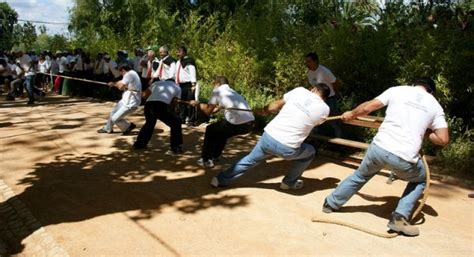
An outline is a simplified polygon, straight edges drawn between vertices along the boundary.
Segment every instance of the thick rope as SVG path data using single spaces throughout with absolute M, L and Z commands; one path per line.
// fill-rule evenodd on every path
M 37 72 L 39 73 L 47 75 L 55 76 L 64 78 L 74 80 L 81 81 L 85 82 L 98 84 L 103 85 L 108 85 L 108 83 L 104 82 L 91 80 L 85 79 L 74 77 L 66 76 L 57 74 L 53 74 L 49 73 Z
M 423 192 L 423 196 L 419 206 L 418 207 L 413 214 L 411 222 L 413 223 L 414 222 L 413 220 L 421 211 L 424 206 L 427 199 L 430 186 L 430 170 L 428 164 L 426 160 L 425 155 L 422 155 L 422 160 L 425 170 L 426 180 L 426 184 Z
M 317 222 L 321 223 L 334 224 L 339 225 L 347 227 L 372 235 L 379 237 L 386 238 L 394 238 L 398 236 L 398 233 L 383 233 L 371 230 L 364 227 L 353 224 L 349 222 L 341 221 L 329 218 L 319 217 L 321 216 L 316 216 L 312 218 L 312 222 Z

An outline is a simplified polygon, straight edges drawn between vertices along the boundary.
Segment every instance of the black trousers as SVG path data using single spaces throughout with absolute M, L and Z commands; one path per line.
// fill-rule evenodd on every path
M 248 133 L 252 130 L 254 122 L 253 121 L 242 124 L 236 125 L 230 123 L 224 119 L 220 121 L 209 125 L 206 128 L 206 129 L 203 147 L 202 152 L 202 158 L 206 161 L 212 158 L 217 159 L 221 155 L 226 144 L 228 139 L 237 135 L 240 135 Z
M 192 122 L 196 121 L 195 120 L 196 108 L 185 104 L 181 104 L 180 106 L 179 104 L 179 115 L 183 124 L 186 120 L 186 118 Z M 195 100 L 194 92 L 192 90 L 192 86 L 191 82 L 188 82 L 184 83 L 180 83 L 179 85 L 181 89 L 181 100 L 185 101 L 194 100 Z
M 145 117 L 146 121 L 144 125 L 141 129 L 138 135 L 135 145 L 139 147 L 145 147 L 150 140 L 153 134 L 156 123 L 158 119 L 167 125 L 171 129 L 170 142 L 171 149 L 175 149 L 182 145 L 183 141 L 182 136 L 182 132 L 181 123 L 179 118 L 176 113 L 173 112 L 168 104 L 158 101 L 149 101 L 145 103 Z

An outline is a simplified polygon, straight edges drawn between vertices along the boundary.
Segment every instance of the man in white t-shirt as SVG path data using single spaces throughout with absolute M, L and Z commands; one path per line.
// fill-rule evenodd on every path
M 411 86 L 399 86 L 390 88 L 374 99 L 360 105 L 353 110 L 344 113 L 342 119 L 351 120 L 359 116 L 368 114 L 388 105 L 385 118 L 367 151 L 365 156 L 360 166 L 352 175 L 347 178 L 327 197 L 323 206 L 323 211 L 329 213 L 340 208 L 381 169 L 386 167 L 395 172 L 398 177 L 409 182 L 395 210 L 391 216 L 388 227 L 397 232 L 412 236 L 419 235 L 418 228 L 410 225 L 409 220 L 417 201 L 423 193 L 426 178 L 425 169 L 419 156 L 419 152 L 425 135 L 435 144 L 445 146 L 449 141 L 448 127 L 445 119 L 443 109 L 432 94 L 436 89 L 434 81 L 429 78 L 420 78 Z
M 109 82 L 109 87 L 116 87 L 120 90 L 123 91 L 122 98 L 114 107 L 110 114 L 109 118 L 103 128 L 99 129 L 97 133 L 113 133 L 113 124 L 117 125 L 121 130 L 123 135 L 128 135 L 136 126 L 135 124 L 127 121 L 125 117 L 136 111 L 141 101 L 141 91 L 142 89 L 140 79 L 137 73 L 127 64 L 119 66 L 118 70 L 123 77 L 119 82 Z
M 208 125 L 206 129 L 201 157 L 198 161 L 198 165 L 205 167 L 214 167 L 214 161 L 218 159 L 222 153 L 228 139 L 237 135 L 240 135 L 248 133 L 252 130 L 254 121 L 255 119 L 251 111 L 247 111 L 229 110 L 229 108 L 234 108 L 250 110 L 249 106 L 245 99 L 230 87 L 227 78 L 223 76 L 217 76 L 214 80 L 214 89 L 210 98 L 208 104 L 195 102 L 197 101 L 191 99 L 191 105 L 197 106 L 208 116 L 217 111 L 219 107 L 226 108 L 224 114 L 225 118 L 218 122 Z
M 305 58 L 305 63 L 308 68 L 308 74 L 307 72 L 308 80 L 309 84 L 313 86 L 319 83 L 322 83 L 328 85 L 330 89 L 330 93 L 328 98 L 326 99 L 326 103 L 330 109 L 330 116 L 338 115 L 337 100 L 341 86 L 340 82 L 328 68 L 321 64 L 320 64 L 318 55 L 313 52 L 307 54 Z M 342 137 L 342 131 L 340 121 L 331 121 L 327 124 L 331 126 L 334 132 L 334 136 L 339 138 Z
M 293 162 L 293 164 L 280 185 L 280 189 L 301 189 L 303 186 L 303 182 L 300 178 L 302 174 L 311 162 L 315 155 L 315 148 L 309 144 L 303 142 L 310 133 L 313 128 L 325 121 L 329 113 L 329 108 L 324 100 L 329 94 L 329 89 L 327 85 L 323 84 L 318 84 L 310 90 L 300 87 L 296 88 L 285 94 L 283 98 L 272 103 L 266 107 L 267 111 L 273 113 L 279 112 L 277 116 L 265 127 L 263 135 L 251 153 L 238 161 L 228 169 L 220 173 L 212 179 L 211 185 L 215 187 L 222 186 L 226 186 L 231 182 L 243 175 L 246 171 L 272 156 L 277 156 Z
M 134 149 L 138 149 L 145 148 L 152 137 L 157 120 L 159 120 L 166 124 L 170 129 L 170 150 L 167 151 L 167 154 L 175 155 L 183 153 L 182 146 L 183 141 L 182 134 L 181 122 L 177 113 L 174 111 L 175 99 L 180 99 L 181 93 L 180 87 L 173 82 L 175 81 L 156 81 L 144 93 L 144 97 L 148 95 L 144 108 L 145 118 L 146 121 L 139 133 L 136 141 L 133 145 Z
M 18 64 L 24 72 L 25 74 L 25 87 L 28 94 L 29 102 L 28 100 L 27 104 L 34 104 L 34 100 L 35 75 L 35 71 L 33 63 L 33 61 L 30 56 L 29 56 L 21 51 L 17 51 L 17 62 Z

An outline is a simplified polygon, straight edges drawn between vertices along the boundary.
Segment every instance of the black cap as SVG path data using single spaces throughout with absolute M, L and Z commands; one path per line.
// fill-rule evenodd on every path
M 431 78 L 427 77 L 419 77 L 414 83 L 414 85 L 418 85 L 423 86 L 426 88 L 429 93 L 434 93 L 436 90 L 436 85 L 434 81 Z

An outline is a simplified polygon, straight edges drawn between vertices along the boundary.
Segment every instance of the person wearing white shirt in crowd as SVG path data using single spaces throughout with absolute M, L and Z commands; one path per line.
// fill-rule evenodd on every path
M 137 48 L 134 49 L 134 57 L 130 60 L 133 65 L 133 69 L 140 75 L 142 71 L 142 67 L 143 68 L 140 64 L 141 61 L 143 56 L 143 51 L 142 49 L 137 47 Z
M 23 90 L 22 86 L 24 81 L 25 76 L 25 72 L 24 71 L 19 64 L 20 63 L 12 63 L 10 67 L 12 76 L 12 80 L 10 83 L 10 89 L 8 94 L 6 98 L 6 100 L 14 101 L 18 90 L 20 87 L 22 92 Z
M 157 120 L 159 120 L 166 124 L 170 129 L 170 148 L 167 152 L 167 154 L 175 155 L 183 153 L 182 146 L 183 141 L 181 123 L 179 118 L 173 107 L 176 103 L 175 99 L 180 99 L 181 93 L 181 89 L 172 81 L 156 81 L 144 93 L 144 97 L 147 97 L 144 109 L 145 117 L 146 121 L 139 133 L 136 141 L 133 145 L 134 149 L 138 149 L 145 148 L 152 137 Z
M 197 80 L 196 75 L 196 66 L 195 61 L 191 58 L 187 56 L 187 50 L 184 46 L 178 48 L 177 57 L 178 55 L 178 60 L 176 64 L 176 83 L 181 87 L 182 93 L 181 99 L 185 101 L 195 100 L 195 93 Z M 196 110 L 190 106 L 184 105 L 180 106 L 180 116 L 182 123 L 191 124 L 195 123 Z
M 342 116 L 342 120 L 352 120 L 359 116 L 365 115 L 387 106 L 386 115 L 373 140 L 366 152 L 365 156 L 358 169 L 343 181 L 339 185 L 325 200 L 323 207 L 323 212 L 330 213 L 338 210 L 378 172 L 385 167 L 394 172 L 399 178 L 408 182 L 395 210 L 391 215 L 390 220 L 387 226 L 392 230 L 410 236 L 417 236 L 420 230 L 409 223 L 412 212 L 425 187 L 426 171 L 419 154 L 424 136 L 428 137 L 431 142 L 437 145 L 447 145 L 449 141 L 449 132 L 443 109 L 433 95 L 436 89 L 435 82 L 430 78 L 424 77 L 416 80 L 412 86 L 407 85 L 392 87 L 388 89 L 374 99 L 363 103 L 351 111 L 345 112 Z
M 109 87 L 115 87 L 122 91 L 123 91 L 122 98 L 113 108 L 107 121 L 103 128 L 99 129 L 97 133 L 113 133 L 113 126 L 116 125 L 121 129 L 123 135 L 128 135 L 136 126 L 135 124 L 127 121 L 125 117 L 136 111 L 140 104 L 141 100 L 141 91 L 142 89 L 140 79 L 137 73 L 127 64 L 122 64 L 118 69 L 123 78 L 117 82 L 109 82 Z
M 68 67 L 69 63 L 65 55 L 65 54 L 58 50 L 57 52 L 56 50 L 56 61 L 58 65 L 58 69 L 59 75 L 63 75 L 67 76 L 68 75 L 67 72 L 69 71 Z M 63 79 L 62 77 L 58 76 L 57 76 L 54 82 L 54 92 L 58 94 L 60 90 Z
M 225 118 L 218 122 L 210 124 L 206 128 L 202 150 L 201 158 L 198 161 L 198 165 L 205 167 L 213 167 L 215 162 L 221 155 L 229 138 L 251 132 L 255 119 L 251 111 L 224 110 L 224 114 Z M 234 108 L 251 110 L 246 100 L 229 86 L 229 82 L 227 78 L 223 76 L 217 76 L 214 80 L 214 88 L 211 96 L 207 104 L 197 102 L 193 100 L 189 101 L 191 105 L 196 106 L 208 116 L 217 111 L 219 107 L 226 108 Z
M 312 52 L 306 55 L 305 59 L 305 63 L 308 69 L 308 73 L 307 73 L 309 84 L 313 86 L 319 83 L 322 83 L 328 85 L 330 89 L 330 93 L 328 98 L 326 102 L 330 108 L 330 116 L 338 115 L 337 98 L 339 96 L 341 84 L 340 82 L 328 68 L 321 64 L 320 64 L 318 55 Z M 327 125 L 331 126 L 334 132 L 334 136 L 339 138 L 342 137 L 342 133 L 341 124 L 339 121 L 330 121 Z M 319 130 L 316 128 L 316 132 Z
M 146 90 L 148 86 L 148 80 L 149 82 L 148 73 L 148 54 L 149 50 L 147 50 L 147 54 L 144 54 L 141 58 L 139 62 L 139 64 L 141 68 L 141 73 L 139 73 L 140 77 L 142 82 L 143 90 Z M 151 70 L 150 72 L 150 77 L 151 75 Z
M 155 52 L 154 50 L 148 50 L 147 55 L 147 68 L 146 77 L 148 81 L 148 86 L 149 86 L 154 82 L 158 80 L 159 80 L 157 76 L 155 78 L 155 74 L 157 74 L 157 72 L 160 62 L 159 58 L 156 57 Z
M 39 57 L 37 67 L 37 71 L 39 72 L 37 75 L 38 78 L 37 79 L 43 89 L 47 89 L 48 77 L 47 73 L 49 73 L 50 69 L 50 64 L 46 59 L 44 54 L 40 54 Z
M 258 143 L 250 153 L 235 163 L 228 169 L 220 173 L 212 179 L 211 185 L 215 187 L 226 186 L 241 176 L 248 170 L 254 167 L 268 158 L 273 156 L 277 156 L 292 162 L 290 169 L 280 185 L 280 189 L 301 189 L 304 181 L 299 178 L 312 161 L 315 155 L 315 148 L 311 145 L 303 142 L 314 127 L 324 122 L 329 113 L 329 108 L 324 101 L 328 96 L 330 91 L 328 86 L 321 83 L 309 90 L 302 87 L 298 87 L 286 93 L 282 99 L 273 102 L 265 108 L 266 112 L 274 113 L 278 112 L 274 119 L 264 128 L 264 132 Z
M 102 67 L 103 69 L 103 74 L 108 81 L 112 80 L 119 77 L 121 73 L 120 72 L 117 68 L 117 63 L 111 59 L 110 55 L 106 53 L 104 56 L 104 62 Z
M 104 70 L 103 67 L 105 62 L 103 56 L 105 55 L 102 53 L 98 53 L 94 61 L 94 66 L 93 73 L 94 79 L 98 80 L 99 81 L 105 81 L 103 74 Z
M 155 72 L 152 77 L 157 79 L 161 81 L 169 80 L 174 82 L 175 78 L 176 67 L 176 63 L 175 59 L 170 56 L 168 52 L 168 48 L 165 46 L 160 46 L 159 51 L 160 59 L 158 68 Z
M 35 76 L 35 72 L 32 60 L 28 55 L 23 53 L 22 51 L 18 51 L 17 54 L 17 62 L 22 69 L 25 73 L 25 80 L 26 90 L 28 94 L 29 102 L 28 100 L 27 104 L 34 104 L 34 88 L 35 84 L 34 82 Z

